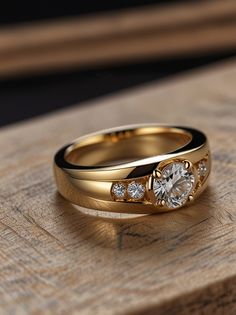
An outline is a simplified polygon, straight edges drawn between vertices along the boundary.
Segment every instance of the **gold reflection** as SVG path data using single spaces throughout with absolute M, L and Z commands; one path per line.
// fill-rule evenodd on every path
M 193 234 L 195 241 L 197 240 L 197 235 L 194 235 L 196 226 L 210 219 L 211 215 L 204 205 L 208 203 L 209 199 L 210 189 L 201 195 L 201 204 L 197 202 L 191 206 L 179 210 L 166 213 L 161 213 L 154 215 L 134 215 L 111 213 L 106 213 L 99 211 L 86 209 L 72 205 L 61 197 L 59 194 L 56 194 L 56 204 L 66 212 L 63 215 L 63 221 L 70 236 L 69 244 L 72 241 L 79 244 L 79 240 L 86 242 L 92 242 L 94 245 L 112 249 L 123 250 L 130 249 L 128 250 L 136 249 L 153 245 L 161 251 L 164 247 L 173 246 L 173 240 L 187 233 Z M 200 241 L 204 234 L 201 234 Z
M 155 132 L 155 134 L 146 134 L 136 135 L 137 131 L 134 130 L 127 133 L 122 132 L 122 139 L 117 132 L 117 140 L 113 141 L 114 134 L 108 135 L 100 135 L 94 139 L 94 143 L 85 143 L 82 141 L 70 150 L 67 155 L 66 158 L 70 163 L 82 165 L 110 165 L 117 161 L 124 162 L 132 161 L 162 154 L 173 151 L 188 143 L 191 139 L 191 135 L 178 132 L 173 133 L 167 132 Z

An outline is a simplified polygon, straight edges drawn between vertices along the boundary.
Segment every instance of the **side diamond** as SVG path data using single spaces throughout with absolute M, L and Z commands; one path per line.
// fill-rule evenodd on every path
M 133 199 L 139 199 L 143 198 L 143 197 L 145 193 L 145 186 L 143 184 L 136 182 L 131 182 L 128 186 L 128 192 L 129 196 Z
M 205 160 L 201 160 L 198 165 L 198 174 L 200 177 L 204 177 L 206 175 L 207 171 L 206 161 Z
M 124 184 L 121 183 L 117 183 L 113 185 L 112 190 L 112 191 L 117 198 L 124 198 L 125 196 L 126 188 Z

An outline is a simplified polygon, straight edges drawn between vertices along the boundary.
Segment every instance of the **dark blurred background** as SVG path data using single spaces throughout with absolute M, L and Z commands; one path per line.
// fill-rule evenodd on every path
M 205 66 L 218 61 L 230 58 L 236 54 L 236 14 L 236 1 L 215 1 L 211 0 L 201 1 L 134 1 L 81 1 L 59 4 L 38 2 L 25 5 L 21 3 L 14 5 L 10 4 L 1 9 L 0 28 L 0 122 L 1 126 L 28 118 L 77 103 L 154 80 L 161 80 L 173 75 L 193 68 Z M 73 20 L 78 30 L 74 32 L 75 27 L 67 28 L 62 39 L 63 29 L 59 24 L 66 19 L 68 21 Z M 44 40 L 47 36 L 47 31 L 51 26 L 50 21 L 54 21 L 55 30 L 53 40 Z M 107 28 L 101 29 L 101 34 L 93 35 L 93 21 L 97 21 L 95 31 L 100 30 L 100 25 L 105 22 L 108 16 Z M 55 53 L 55 61 L 65 47 L 72 47 L 66 51 L 59 61 L 54 63 L 48 56 Z M 96 47 L 98 47 L 98 57 L 103 44 L 107 54 L 96 60 Z M 130 48 L 128 43 L 133 40 L 137 45 L 137 53 Z M 192 35 L 196 34 L 196 46 L 189 33 L 190 26 L 192 30 Z M 117 29 L 108 21 L 113 15 Z M 90 56 L 89 46 L 95 51 L 94 55 Z M 45 28 L 41 35 L 37 35 L 37 30 Z M 142 37 L 147 49 L 142 49 Z M 129 25 L 129 11 L 133 17 Z M 58 36 L 58 40 L 52 47 L 52 42 Z M 110 45 L 114 48 L 108 56 Z M 37 44 L 37 36 L 43 40 Z M 120 51 L 116 53 L 115 47 L 119 47 Z M 37 27 L 36 32 L 32 25 Z M 35 41 L 34 47 L 30 44 Z M 39 45 L 49 45 L 43 47 Z

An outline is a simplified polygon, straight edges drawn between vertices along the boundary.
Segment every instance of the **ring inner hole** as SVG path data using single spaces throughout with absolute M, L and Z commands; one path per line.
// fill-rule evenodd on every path
M 168 153 L 177 150 L 191 141 L 191 135 L 187 133 L 166 132 L 147 134 L 137 134 L 131 131 L 123 132 L 117 132 L 113 134 L 99 135 L 80 142 L 70 148 L 70 151 L 66 154 L 66 159 L 69 163 L 85 166 L 103 166 L 116 165 L 120 163 L 129 162 L 149 157 Z

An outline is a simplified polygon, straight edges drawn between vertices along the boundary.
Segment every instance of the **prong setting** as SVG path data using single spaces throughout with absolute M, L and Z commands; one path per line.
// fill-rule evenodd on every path
M 160 206 L 164 207 L 166 203 L 164 199 L 163 198 L 160 202 Z
M 153 171 L 153 177 L 159 179 L 162 177 L 162 174 L 160 170 L 156 169 Z
M 191 169 L 193 165 L 192 164 L 190 161 L 186 160 L 184 161 L 183 162 L 186 170 L 187 170 Z
M 188 201 L 191 202 L 195 199 L 194 198 L 193 195 L 189 195 L 188 197 Z

